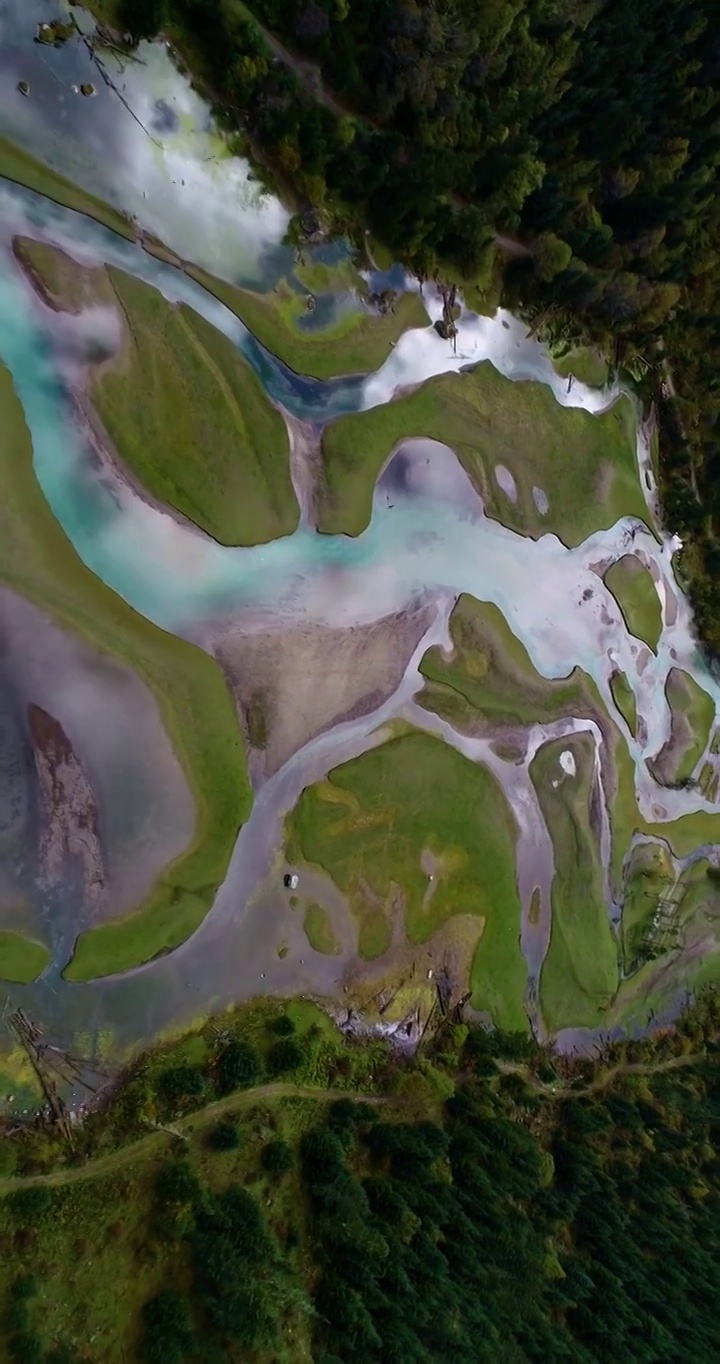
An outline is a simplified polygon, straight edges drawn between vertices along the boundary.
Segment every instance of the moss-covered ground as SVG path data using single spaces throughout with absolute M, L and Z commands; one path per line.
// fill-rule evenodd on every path
M 468 760 L 437 738 L 410 730 L 332 771 L 327 780 L 305 790 L 287 822 L 288 858 L 293 865 L 304 862 L 322 867 L 346 895 L 360 928 L 359 952 L 369 958 L 381 955 L 395 930 L 415 943 L 427 941 L 454 914 L 482 915 L 485 926 L 472 963 L 470 980 L 475 1007 L 487 1009 L 501 1026 L 526 1027 L 522 1004 L 526 971 L 519 946 L 520 908 L 515 876 L 515 823 L 500 788 L 487 769 Z M 424 854 L 432 859 L 433 872 L 423 869 Z
M 630 633 L 645 642 L 655 653 L 662 630 L 662 619 L 660 601 L 651 574 L 634 555 L 625 555 L 610 567 L 605 576 L 605 584 L 616 599 Z
M 48 244 L 21 239 L 15 243 L 16 252 L 58 307 L 74 310 L 93 302 L 115 307 L 123 321 L 124 338 L 119 355 L 95 370 L 90 394 L 101 420 L 126 466 L 153 497 L 182 513 L 221 543 L 250 545 L 269 541 L 294 530 L 300 515 L 290 476 L 288 437 L 283 419 L 270 403 L 251 368 L 230 341 L 187 306 L 172 306 L 152 287 L 111 266 L 88 270 Z
M 556 868 L 552 888 L 552 922 L 550 938 L 540 977 L 540 1004 L 546 1026 L 553 1031 L 569 1026 L 596 1026 L 601 1020 L 618 986 L 618 951 L 605 903 L 599 844 L 592 811 L 594 778 L 594 743 L 589 735 L 580 735 L 547 743 L 541 747 L 530 765 L 530 774 L 552 841 Z M 559 761 L 563 752 L 573 754 L 576 774 L 565 773 Z
M 238 829 L 250 813 L 251 797 L 244 752 L 232 700 L 218 665 L 197 647 L 167 634 L 137 614 L 86 568 L 50 511 L 33 472 L 31 441 L 9 372 L 0 366 L 0 468 L 4 492 L 0 509 L 0 579 L 44 609 L 61 626 L 79 634 L 91 645 L 131 666 L 154 694 L 171 741 L 189 781 L 197 809 L 196 835 L 189 849 L 165 871 L 135 914 L 82 933 L 66 975 L 81 980 L 130 968 L 182 943 L 203 919 L 225 874 Z
M 46 945 L 16 930 L 0 929 L 0 980 L 25 983 L 35 980 L 47 965 L 50 959 L 50 952 Z
M 511 528 L 534 537 L 553 531 L 569 546 L 577 545 L 593 532 L 614 524 L 622 515 L 648 516 L 636 470 L 633 411 L 625 398 L 600 417 L 558 405 L 549 387 L 535 382 L 511 382 L 485 361 L 466 374 L 438 376 L 394 402 L 336 419 L 322 433 L 323 480 L 317 505 L 320 531 L 358 535 L 369 523 L 375 480 L 392 449 L 405 437 L 430 437 L 451 446 L 484 499 L 486 511 Z M 518 499 L 514 504 L 498 490 L 494 474 L 497 464 L 503 464 L 515 478 Z M 549 501 L 549 513 L 541 517 L 533 497 L 533 487 L 541 487 Z

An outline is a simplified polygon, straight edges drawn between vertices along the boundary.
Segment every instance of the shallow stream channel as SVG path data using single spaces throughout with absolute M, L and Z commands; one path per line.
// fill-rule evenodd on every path
M 184 273 L 89 219 L 0 179 L 0 360 L 10 372 L 32 437 L 35 473 L 53 513 L 87 566 L 137 611 L 170 632 L 201 642 L 216 624 L 245 618 L 351 628 L 424 604 L 432 621 L 394 694 L 370 715 L 336 725 L 307 744 L 256 789 L 252 813 L 239 835 L 225 882 L 202 926 L 176 951 L 124 975 L 76 985 L 61 978 L 69 943 L 59 940 L 52 963 L 34 985 L 7 987 L 13 1003 L 35 1012 L 61 1037 L 92 1036 L 106 1029 L 121 1049 L 248 995 L 264 991 L 336 993 L 348 958 L 304 951 L 300 925 L 283 924 L 293 949 L 286 962 L 267 949 L 287 917 L 285 897 L 275 887 L 283 819 L 304 787 L 380 740 L 389 721 L 405 720 L 438 734 L 473 760 L 483 760 L 501 783 L 518 825 L 517 878 L 523 905 L 522 943 L 532 1001 L 548 939 L 553 850 L 529 775 L 529 763 L 542 742 L 590 730 L 595 744 L 603 861 L 609 862 L 609 815 L 603 783 L 603 736 L 592 720 L 572 719 L 533 727 L 523 763 L 500 758 L 485 739 L 469 739 L 417 704 L 420 659 L 432 644 L 449 645 L 449 613 L 460 592 L 497 605 L 543 678 L 563 678 L 578 666 L 592 678 L 610 715 L 628 742 L 641 815 L 658 826 L 695 810 L 717 811 L 697 790 L 659 787 L 645 764 L 668 741 L 671 720 L 664 687 L 671 667 L 691 674 L 720 708 L 720 686 L 697 652 L 688 607 L 672 567 L 679 541 L 657 530 L 649 430 L 638 422 L 637 460 L 648 507 L 646 525 L 628 517 L 570 549 L 551 533 L 532 540 L 491 519 L 452 450 L 436 441 L 407 440 L 391 453 L 376 486 L 371 523 L 358 537 L 318 535 L 305 513 L 295 534 L 253 549 L 226 548 L 142 498 L 129 484 L 99 469 L 70 398 L 75 354 L 106 336 L 112 320 L 99 308 L 72 318 L 72 336 L 34 293 L 11 252 L 15 235 L 51 242 L 83 264 L 109 263 L 155 286 L 169 301 L 186 303 L 226 335 L 244 354 L 275 405 L 315 433 L 333 417 L 378 406 L 431 376 L 488 361 L 510 379 L 549 385 L 558 403 L 600 414 L 621 396 L 617 386 L 600 390 L 559 376 L 545 347 L 528 337 L 525 325 L 502 310 L 490 319 L 462 310 L 455 350 L 431 325 L 442 313 L 441 301 L 426 289 L 427 327 L 406 331 L 377 373 L 322 382 L 295 374 L 265 349 L 230 311 Z M 247 225 L 245 266 L 226 258 L 228 183 L 198 169 L 210 146 L 169 150 L 163 159 L 123 120 L 116 198 L 180 253 L 198 260 L 202 225 L 182 212 L 179 195 L 168 205 L 166 181 L 205 176 L 204 187 L 219 196 L 203 264 L 236 279 L 284 269 L 286 213 L 267 197 L 242 211 L 239 236 Z M 662 632 L 656 654 L 631 635 L 598 570 L 623 557 L 630 547 L 653 574 L 662 610 Z M 179 91 L 191 103 L 188 87 L 176 75 L 173 87 L 147 100 L 172 140 L 195 109 L 172 113 Z M 609 678 L 619 669 L 629 681 L 641 721 L 633 738 L 614 703 Z M 19 106 L 5 130 L 41 151 L 39 115 Z M 57 167 L 70 175 L 84 137 L 75 104 L 68 118 L 73 156 L 52 143 Z M 139 102 L 154 72 L 130 74 Z M 4 59 L 21 73 L 24 49 L 9 46 Z M 531 897 L 539 886 L 545 911 L 532 923 Z M 303 469 L 293 469 L 301 506 Z M 99 170 L 90 189 L 106 190 Z M 247 166 L 232 183 L 247 185 Z M 618 918 L 609 892 L 608 913 Z

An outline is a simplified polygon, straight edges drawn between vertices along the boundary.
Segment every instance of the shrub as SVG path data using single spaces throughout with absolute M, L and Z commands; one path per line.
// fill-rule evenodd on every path
M 29 1329 L 29 1320 L 27 1306 L 25 1301 L 21 1299 L 11 1300 L 4 1314 L 4 1329 L 9 1332 L 16 1332 L 24 1334 Z
M 206 1079 L 204 1073 L 199 1067 L 184 1063 L 170 1068 L 161 1074 L 158 1080 L 158 1087 L 164 1098 L 170 1102 L 174 1102 L 186 1098 L 202 1098 L 206 1089 Z
M 19 1300 L 31 1298 L 37 1294 L 39 1289 L 39 1282 L 36 1275 L 29 1273 L 21 1273 L 14 1281 L 11 1288 L 11 1293 L 14 1298 Z
M 294 1154 L 288 1143 L 280 1139 L 276 1139 L 267 1143 L 263 1150 L 261 1160 L 265 1170 L 276 1173 L 283 1173 L 291 1169 L 294 1163 Z
M 196 1174 L 189 1162 L 183 1158 L 171 1161 L 160 1170 L 155 1185 L 156 1196 L 160 1204 L 166 1206 L 188 1204 L 197 1200 L 202 1195 L 202 1189 Z
M 219 1052 L 216 1062 L 218 1087 L 221 1093 L 228 1093 L 235 1089 L 249 1086 L 256 1082 L 262 1072 L 262 1063 L 258 1052 L 251 1044 L 232 1038 Z
M 211 1128 L 207 1138 L 207 1145 L 216 1151 L 225 1151 L 237 1149 L 240 1143 L 240 1137 L 236 1124 L 230 1119 L 222 1119 Z
M 297 1040 L 292 1036 L 282 1038 L 271 1047 L 268 1057 L 268 1067 L 272 1074 L 276 1075 L 296 1070 L 303 1064 L 304 1056 L 302 1048 Z
M 11 1337 L 8 1343 L 8 1353 L 10 1360 L 17 1364 L 42 1364 L 44 1356 L 43 1346 L 38 1336 L 29 1332 L 24 1331 L 17 1333 Z
M 295 1025 L 292 1019 L 287 1013 L 283 1013 L 273 1020 L 272 1025 L 272 1029 L 278 1036 L 287 1036 L 292 1035 L 295 1031 Z
M 40 1185 L 35 1185 L 16 1191 L 10 1195 L 8 1201 L 14 1215 L 18 1222 L 38 1223 L 46 1217 L 53 1203 L 53 1197 L 50 1189 Z

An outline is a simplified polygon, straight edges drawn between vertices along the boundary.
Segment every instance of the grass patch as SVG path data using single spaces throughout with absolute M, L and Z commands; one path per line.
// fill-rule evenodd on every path
M 121 354 L 93 374 L 92 399 L 104 425 L 126 465 L 153 497 L 182 513 L 221 543 L 249 545 L 263 543 L 291 533 L 298 525 L 299 511 L 290 476 L 288 439 L 283 419 L 269 402 L 256 375 L 230 341 L 187 306 L 171 306 L 156 289 L 111 266 L 89 271 L 52 247 L 24 239 L 16 244 L 16 251 L 60 307 L 75 309 L 90 301 L 114 305 L 124 320 L 124 341 Z
M 188 850 L 166 869 L 135 914 L 81 934 L 66 974 L 70 979 L 81 980 L 133 967 L 180 944 L 196 929 L 208 911 L 227 868 L 238 829 L 249 814 L 252 799 L 233 702 L 218 664 L 198 648 L 166 633 L 136 613 L 87 569 L 52 514 L 34 475 L 30 438 L 10 374 L 0 365 L 0 468 L 4 490 L 0 512 L 0 579 L 45 610 L 59 625 L 80 635 L 91 645 L 133 668 L 154 694 L 173 747 L 186 773 L 197 807 L 196 835 Z
M 572 376 L 577 381 L 593 387 L 603 388 L 609 380 L 609 368 L 607 360 L 600 352 L 588 347 L 576 347 L 566 352 L 562 357 L 553 358 L 553 365 L 559 376 L 568 378 Z
M 464 375 L 445 374 L 429 380 L 412 393 L 384 406 L 338 418 L 322 433 L 323 477 L 318 500 L 319 530 L 328 533 L 360 534 L 369 523 L 375 480 L 391 449 L 404 438 L 423 436 L 441 441 L 453 448 L 484 501 L 488 513 L 522 534 L 537 536 L 553 531 L 569 546 L 578 545 L 593 532 L 610 526 L 626 513 L 645 519 L 647 511 L 637 475 L 634 441 L 634 418 L 629 400 L 623 399 L 604 415 L 592 416 L 580 409 L 560 408 L 548 386 L 531 382 L 512 382 L 485 361 Z M 510 470 L 517 484 L 517 502 L 513 504 L 498 490 L 493 471 L 500 462 Z M 549 513 L 543 518 L 537 510 L 532 493 L 533 486 L 541 486 L 549 500 Z
M 624 964 L 626 972 L 644 958 L 647 935 L 663 892 L 667 892 L 676 879 L 668 852 L 664 845 L 649 843 L 636 845 L 632 850 L 627 867 L 623 900 L 621 936 Z
M 123 213 L 75 185 L 22 149 L 0 135 L 0 176 L 33 190 L 63 206 L 82 213 L 130 240 L 135 240 L 135 233 L 132 223 Z
M 312 903 L 306 907 L 303 924 L 304 931 L 311 947 L 314 951 L 327 955 L 337 955 L 341 951 L 341 947 L 333 930 L 331 917 L 326 907 L 316 903 Z
M 301 330 L 297 325 L 299 318 L 307 314 L 306 300 L 283 279 L 271 292 L 261 293 L 222 281 L 196 265 L 187 265 L 187 273 L 236 314 L 266 348 L 297 373 L 323 380 L 342 375 L 373 372 L 385 362 L 392 346 L 409 327 L 429 327 L 428 316 L 418 294 L 402 294 L 395 303 L 394 311 L 379 316 L 365 309 L 349 312 L 327 329 Z
M 617 601 L 629 632 L 637 638 L 643 640 L 655 653 L 662 630 L 662 619 L 660 601 L 650 572 L 632 555 L 625 555 L 609 568 L 604 578 L 605 584 Z
M 715 721 L 715 706 L 711 697 L 699 685 L 691 675 L 674 667 L 668 674 L 666 682 L 666 697 L 674 717 L 680 717 L 681 725 L 686 737 L 677 754 L 674 779 L 682 781 L 690 778 L 707 746 L 711 729 Z
M 454 655 L 447 660 L 439 646 L 433 646 L 423 657 L 419 670 L 428 681 L 417 699 L 425 708 L 438 714 L 460 729 L 471 727 L 478 714 L 488 721 L 502 725 L 545 723 L 566 715 L 590 715 L 596 713 L 589 696 L 585 674 L 576 668 L 565 680 L 546 680 L 536 671 L 523 644 L 514 634 L 500 609 L 492 603 L 480 602 L 468 594 L 461 594 L 449 620 Z
M 383 912 L 375 909 L 369 909 L 363 914 L 360 921 L 358 939 L 358 951 L 360 956 L 367 961 L 375 960 L 382 956 L 389 948 L 392 940 L 392 924 Z
M 617 709 L 624 719 L 632 736 L 635 737 L 637 724 L 637 709 L 635 695 L 624 672 L 618 670 L 613 673 L 610 679 L 610 688 L 612 697 Z
M 361 930 L 360 951 L 373 956 L 380 945 L 380 917 L 386 933 L 400 919 L 410 943 L 426 942 L 453 915 L 467 914 L 484 917 L 484 932 L 475 953 L 471 975 L 474 1006 L 488 1010 L 502 1027 L 523 1028 L 527 1025 L 522 1006 L 526 971 L 519 948 L 520 908 L 515 876 L 515 824 L 499 785 L 485 768 L 473 763 L 435 737 L 410 730 L 332 771 L 327 780 L 306 789 L 287 822 L 288 858 L 293 865 L 303 862 L 322 867 L 346 895 Z M 432 886 L 421 864 L 425 850 L 433 854 L 435 868 Z
M 34 981 L 44 970 L 51 958 L 51 952 L 45 944 L 18 931 L 0 929 L 0 979 L 18 983 L 28 983 Z
M 314 294 L 354 290 L 360 292 L 367 288 L 364 281 L 351 257 L 347 257 L 331 265 L 311 258 L 296 265 L 293 273 L 296 279 L 310 292 Z
M 553 843 L 555 870 L 552 888 L 552 922 L 550 940 L 540 976 L 540 1001 L 545 1024 L 552 1031 L 571 1026 L 593 1026 L 600 1022 L 616 991 L 619 981 L 617 948 L 604 901 L 602 870 L 598 842 L 591 825 L 594 766 L 594 746 L 591 737 L 582 735 L 543 744 L 530 765 L 530 775 Z M 572 753 L 576 767 L 576 775 L 564 775 L 559 759 L 564 751 Z

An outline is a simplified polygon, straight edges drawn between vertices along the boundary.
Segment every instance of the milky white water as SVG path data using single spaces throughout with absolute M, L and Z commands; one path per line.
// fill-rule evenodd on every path
M 141 43 L 137 55 L 140 61 L 121 63 L 108 52 L 103 57 L 109 74 L 133 112 L 103 82 L 83 44 L 73 39 L 59 51 L 33 43 L 37 22 L 58 18 L 58 7 L 52 0 L 4 0 L 0 10 L 0 76 L 4 93 L 0 105 L 0 132 L 79 185 L 133 217 L 181 255 L 227 278 L 255 282 L 282 273 L 293 254 L 281 246 L 291 215 L 275 197 L 264 193 L 245 158 L 231 157 L 206 104 L 176 68 L 165 45 Z M 90 102 L 76 92 L 80 84 L 90 81 L 96 88 L 96 97 Z M 88 32 L 95 24 L 79 7 L 74 14 Z M 30 82 L 30 96 L 26 98 L 16 88 L 19 80 Z
M 114 319 L 101 309 L 71 321 L 51 316 L 32 292 L 8 252 L 15 233 L 45 238 L 87 264 L 106 260 L 157 286 L 168 300 L 188 302 L 243 350 L 273 400 L 297 417 L 315 422 L 389 401 L 398 388 L 488 359 L 503 375 L 548 384 L 559 404 L 599 413 L 618 397 L 618 388 L 600 391 L 575 382 L 569 392 L 542 348 L 509 313 L 487 318 L 462 311 L 455 352 L 431 327 L 442 311 L 440 299 L 427 295 L 428 327 L 406 332 L 377 374 L 322 384 L 293 374 L 265 351 L 231 313 L 188 278 L 87 220 L 0 181 L 0 310 L 0 359 L 12 372 L 32 435 L 37 476 L 54 512 L 88 566 L 142 613 L 166 628 L 193 636 L 208 619 L 218 621 L 252 608 L 277 619 L 304 619 L 348 626 L 376 621 L 422 596 L 438 601 L 438 620 L 418 650 L 396 695 L 372 716 L 339 726 L 308 745 L 261 789 L 212 913 L 191 940 L 165 961 L 152 963 L 126 980 L 71 987 L 51 971 L 46 988 L 59 991 L 61 1014 L 69 1028 L 85 1027 L 102 999 L 102 1018 L 131 1039 L 188 1013 L 188 973 L 202 960 L 202 998 L 231 999 L 239 994 L 237 963 L 265 962 L 264 988 L 282 989 L 288 968 L 270 962 L 251 915 L 238 915 L 268 874 L 281 836 L 280 819 L 306 784 L 377 740 L 377 726 L 401 715 L 441 734 L 469 757 L 487 762 L 503 785 L 518 823 L 518 882 L 526 909 L 535 886 L 542 885 L 544 910 L 535 931 L 524 919 L 522 943 L 532 977 L 537 974 L 548 938 L 552 848 L 526 768 L 540 743 L 588 729 L 595 737 L 597 782 L 602 770 L 602 735 L 591 722 L 571 720 L 532 728 L 527 759 L 520 767 L 498 759 L 486 741 L 466 738 L 415 704 L 420 657 L 430 644 L 447 638 L 447 615 L 454 596 L 463 591 L 498 605 L 542 676 L 562 677 L 578 665 L 594 678 L 608 709 L 628 739 L 642 812 L 660 821 L 709 806 L 696 791 L 668 791 L 655 785 L 644 763 L 668 738 L 670 719 L 663 688 L 671 665 L 688 670 L 720 705 L 720 689 L 697 654 L 686 601 L 677 587 L 671 562 L 676 543 L 626 519 L 569 550 L 552 534 L 532 541 L 485 517 L 481 502 L 451 451 L 436 442 L 405 442 L 387 466 L 376 489 L 371 525 L 359 538 L 317 536 L 304 524 L 293 536 L 256 549 L 226 549 L 149 505 L 122 482 L 100 481 L 66 401 L 62 378 L 71 378 L 84 345 L 91 339 L 112 348 Z M 200 156 L 198 138 L 215 136 L 205 123 L 197 133 L 197 111 L 153 48 L 150 76 L 132 73 L 134 107 L 142 108 L 150 87 L 167 106 L 184 112 L 177 129 L 164 108 L 163 151 L 122 125 L 119 176 L 124 207 L 143 194 L 142 221 L 182 253 L 225 274 L 257 271 L 284 232 L 284 209 L 244 195 L 241 167 L 227 179 Z M 656 657 L 630 636 L 598 572 L 632 548 L 655 575 L 665 626 Z M 643 723 L 633 740 L 612 702 L 608 679 L 618 667 L 628 676 Z M 294 988 L 329 986 L 345 958 L 293 976 Z M 656 497 L 645 433 L 638 435 L 638 465 L 650 508 Z M 190 177 L 189 162 L 194 165 L 192 200 L 167 182 Z M 609 865 L 609 825 L 603 805 L 603 863 Z M 267 925 L 280 919 L 282 907 L 271 898 Z M 533 489 L 539 511 L 548 510 L 543 489 Z M 192 155 L 181 142 L 184 135 L 195 137 Z M 234 220 L 237 242 L 228 238 Z

